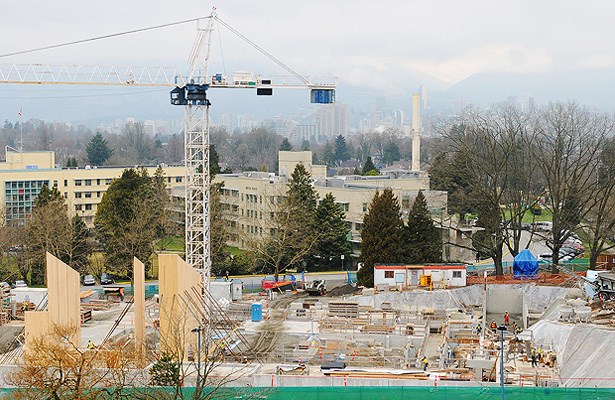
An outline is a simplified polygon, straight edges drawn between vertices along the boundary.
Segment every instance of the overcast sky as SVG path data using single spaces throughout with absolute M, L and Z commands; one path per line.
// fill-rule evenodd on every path
M 84 1 L 66 0 L 44 1 L 5 1 L 0 28 L 0 54 L 208 15 L 213 4 L 222 19 L 302 74 L 338 75 L 340 83 L 366 86 L 394 92 L 402 85 L 413 86 L 424 83 L 436 88 L 445 88 L 475 74 L 496 72 L 523 73 L 555 73 L 609 69 L 615 66 L 615 4 L 611 1 L 524 0 L 504 1 L 482 0 L 422 0 L 418 1 L 314 0 L 298 2 L 290 0 L 231 1 L 219 2 L 188 0 L 129 0 Z M 65 48 L 0 59 L 2 63 L 22 62 L 121 65 L 185 66 L 195 35 L 195 23 Z M 279 73 L 280 69 L 239 41 L 221 26 L 213 38 L 211 72 L 260 69 L 254 72 Z

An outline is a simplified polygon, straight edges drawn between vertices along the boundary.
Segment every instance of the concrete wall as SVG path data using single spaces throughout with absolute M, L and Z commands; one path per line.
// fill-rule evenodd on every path
M 6 155 L 6 161 L 1 163 L 0 164 L 0 169 L 16 170 L 30 168 L 44 169 L 55 168 L 55 153 L 52 151 L 40 151 L 20 152 L 7 150 Z
M 506 311 L 514 315 L 523 315 L 524 303 L 524 292 L 520 290 L 506 288 L 494 286 L 492 285 L 487 288 L 487 314 L 502 314 Z

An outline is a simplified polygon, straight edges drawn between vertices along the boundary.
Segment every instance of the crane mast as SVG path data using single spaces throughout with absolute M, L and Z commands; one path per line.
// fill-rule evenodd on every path
M 214 8 L 209 16 L 197 20 L 197 35 L 188 60 L 188 74 L 182 74 L 178 68 L 158 67 L 105 67 L 88 65 L 10 64 L 0 64 L 0 83 L 9 84 L 99 85 L 113 85 L 143 87 L 175 87 L 170 91 L 171 104 L 184 107 L 185 163 L 186 176 L 185 185 L 185 234 L 186 262 L 203 273 L 204 290 L 208 289 L 211 272 L 211 256 L 210 173 L 209 108 L 211 104 L 207 97 L 207 89 L 255 89 L 257 95 L 271 96 L 274 88 L 291 89 L 310 89 L 310 103 L 326 104 L 335 103 L 335 84 L 327 77 L 311 77 L 302 76 L 236 30 L 218 17 Z M 290 76 L 277 76 L 274 80 L 249 73 L 237 73 L 228 78 L 220 74 L 209 75 L 208 71 L 212 33 L 217 22 L 288 72 Z M 206 24 L 202 28 L 201 23 L 206 20 Z

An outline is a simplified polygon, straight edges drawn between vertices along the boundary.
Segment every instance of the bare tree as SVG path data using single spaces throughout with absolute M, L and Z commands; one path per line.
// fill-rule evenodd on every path
M 54 326 L 49 334 L 32 338 L 24 352 L 23 361 L 18 365 L 17 370 L 6 375 L 7 382 L 18 388 L 10 393 L 13 399 L 66 399 L 93 400 L 115 398 L 131 398 L 130 394 L 123 391 L 128 387 L 139 386 L 137 376 L 130 377 L 129 371 L 135 367 L 134 358 L 129 349 L 122 343 L 115 343 L 111 346 L 95 349 L 82 349 L 73 340 L 76 328 L 72 327 Z
M 596 173 L 596 184 L 588 209 L 579 227 L 582 239 L 588 244 L 590 268 L 596 269 L 598 256 L 604 251 L 614 247 L 613 238 L 615 235 L 615 199 L 613 195 L 615 194 L 615 139 L 612 137 L 605 141 L 604 145 L 601 151 L 599 164 Z
M 535 165 L 526 144 L 531 143 L 531 117 L 522 113 L 515 107 L 502 107 L 486 112 L 478 112 L 470 108 L 460 119 L 454 121 L 455 125 L 447 128 L 445 139 L 456 154 L 456 169 L 468 184 L 468 189 L 472 192 L 476 209 L 478 213 L 478 226 L 483 229 L 474 235 L 473 244 L 476 250 L 493 258 L 497 276 L 503 273 L 502 264 L 504 244 L 514 256 L 520 251 L 522 222 L 530 204 L 534 201 L 533 181 Z
M 552 214 L 552 230 L 549 245 L 553 251 L 553 273 L 557 271 L 562 246 L 590 211 L 594 199 L 597 182 L 596 176 L 600 165 L 600 157 L 605 142 L 613 130 L 613 120 L 609 116 L 590 111 L 574 103 L 554 103 L 541 112 L 536 138 L 532 150 L 546 184 L 545 205 Z

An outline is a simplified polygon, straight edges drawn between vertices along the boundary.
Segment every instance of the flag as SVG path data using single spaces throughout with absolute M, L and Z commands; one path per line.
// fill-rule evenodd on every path
M 20 109 L 20 112 L 19 110 L 18 114 L 21 118 L 22 114 L 22 109 Z

